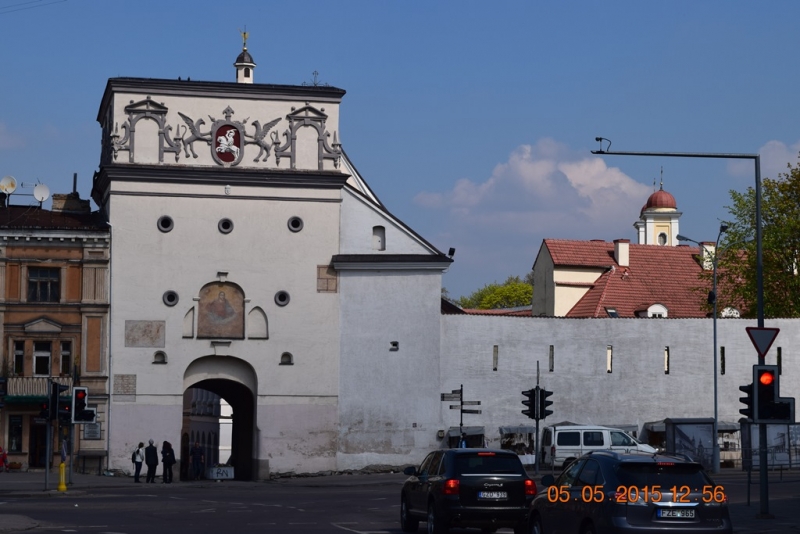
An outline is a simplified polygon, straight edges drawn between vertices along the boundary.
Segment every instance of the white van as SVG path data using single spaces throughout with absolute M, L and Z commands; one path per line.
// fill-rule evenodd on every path
M 568 425 L 570 426 L 544 427 L 541 442 L 541 461 L 540 465 L 561 468 L 586 452 L 605 449 L 623 452 L 639 451 L 650 453 L 657 452 L 655 448 L 640 442 L 622 430 L 608 427 L 594 426 Z

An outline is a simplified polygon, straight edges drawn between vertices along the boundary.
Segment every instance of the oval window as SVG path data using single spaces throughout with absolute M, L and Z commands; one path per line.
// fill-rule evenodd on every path
M 293 232 L 298 232 L 302 230 L 304 225 L 303 221 L 300 217 L 294 216 L 289 219 L 287 223 L 288 228 Z

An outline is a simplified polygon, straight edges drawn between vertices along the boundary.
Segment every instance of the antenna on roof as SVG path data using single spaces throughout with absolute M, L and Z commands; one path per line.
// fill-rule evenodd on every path
M 660 190 L 663 190 L 663 164 L 661 167 L 661 175 L 660 186 Z

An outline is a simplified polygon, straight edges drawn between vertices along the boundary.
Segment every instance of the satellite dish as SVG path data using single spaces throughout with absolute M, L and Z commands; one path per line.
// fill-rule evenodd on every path
M 44 184 L 39 184 L 34 187 L 33 195 L 35 199 L 41 203 L 45 201 L 49 198 L 50 194 L 49 187 Z
M 17 181 L 13 176 L 7 175 L 0 180 L 0 191 L 6 194 L 12 194 L 16 189 L 17 185 Z

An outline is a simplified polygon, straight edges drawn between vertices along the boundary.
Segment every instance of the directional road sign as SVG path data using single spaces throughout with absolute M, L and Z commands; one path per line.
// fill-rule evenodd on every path
M 465 405 L 481 405 L 481 401 L 464 401 L 460 404 Z
M 464 409 L 463 408 L 462 413 L 480 414 L 483 412 L 480 410 Z
M 458 394 L 446 393 L 442 393 L 441 396 L 441 401 L 460 401 L 461 397 L 460 393 Z

